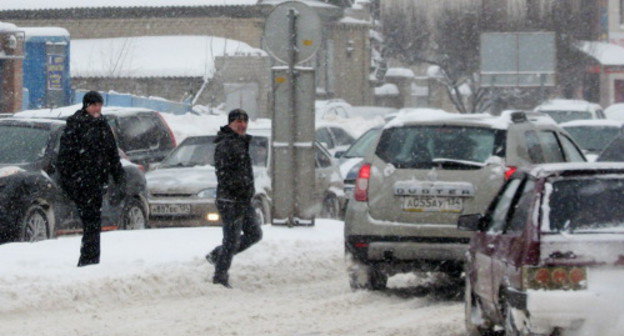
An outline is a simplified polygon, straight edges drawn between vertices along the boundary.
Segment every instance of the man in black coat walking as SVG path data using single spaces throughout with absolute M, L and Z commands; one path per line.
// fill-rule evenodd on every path
M 112 175 L 116 183 L 123 185 L 125 179 L 115 139 L 110 127 L 101 114 L 103 103 L 103 98 L 98 92 L 90 91 L 83 98 L 83 107 L 67 119 L 65 128 L 60 140 L 60 146 L 57 164 L 60 176 L 60 183 L 62 188 L 76 204 L 83 228 L 83 234 L 78 267 L 99 263 L 100 250 L 101 210 L 105 188 L 109 181 L 109 175 Z M 115 195 L 118 200 L 122 195 Z M 122 186 L 119 190 L 125 190 Z
M 223 223 L 223 238 L 222 245 L 216 248 L 205 257 L 211 264 L 215 264 L 214 283 L 230 288 L 228 272 L 234 255 L 245 250 L 262 239 L 262 231 L 258 222 L 251 204 L 251 200 L 255 193 L 252 163 L 249 152 L 249 145 L 252 137 L 246 134 L 248 119 L 247 113 L 241 109 L 235 109 L 228 114 L 228 125 L 221 127 L 215 140 L 216 144 L 214 158 L 218 183 L 216 204 Z

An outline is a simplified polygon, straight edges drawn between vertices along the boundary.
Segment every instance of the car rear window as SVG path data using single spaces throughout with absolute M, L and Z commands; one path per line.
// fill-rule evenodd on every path
M 584 120 L 593 119 L 591 112 L 581 111 L 561 111 L 554 110 L 550 111 L 540 111 L 546 114 L 553 118 L 557 123 L 561 123 L 574 120 Z
M 36 161 L 39 157 L 43 156 L 51 131 L 43 128 L 30 127 L 13 125 L 0 125 L 0 164 L 11 164 L 30 163 Z
M 560 180 L 552 183 L 552 191 L 549 198 L 548 214 L 550 231 L 568 231 L 572 232 L 615 229 L 624 230 L 624 207 L 620 206 L 624 203 L 624 176 L 616 178 L 581 178 Z
M 411 126 L 390 128 L 383 131 L 375 153 L 378 157 L 400 169 L 419 168 L 430 168 L 436 165 L 433 161 L 446 160 L 466 161 L 478 163 L 483 163 L 493 155 L 504 158 L 505 138 L 505 131 L 481 127 L 467 127 L 436 125 L 434 126 Z M 443 168 L 454 169 L 475 169 L 474 166 L 459 165 L 455 166 L 443 166 Z
M 616 127 L 610 127 L 606 126 L 602 127 L 578 126 L 564 128 L 571 135 L 581 148 L 586 150 L 598 152 L 603 150 L 620 132 L 620 128 Z
M 371 129 L 365 133 L 359 138 L 351 146 L 343 156 L 344 158 L 359 157 L 364 157 L 369 148 L 371 147 L 377 136 L 381 130 L 379 129 Z
M 128 153 L 133 151 L 150 150 L 169 150 L 173 148 L 173 143 L 167 128 L 156 114 L 140 114 L 136 115 L 119 117 L 117 121 L 119 128 L 119 137 L 120 147 Z

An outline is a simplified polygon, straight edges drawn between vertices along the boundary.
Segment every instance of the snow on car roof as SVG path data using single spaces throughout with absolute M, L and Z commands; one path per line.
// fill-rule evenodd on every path
M 20 118 L 41 118 L 64 119 L 74 114 L 78 110 L 82 108 L 82 104 L 73 105 L 51 109 L 27 110 L 15 113 L 14 116 Z M 102 109 L 102 114 L 106 115 L 110 114 L 121 115 L 134 113 L 138 111 L 154 111 L 149 109 L 138 107 L 126 107 L 104 106 Z
M 582 100 L 560 99 L 554 99 L 546 102 L 540 105 L 535 108 L 536 111 L 589 111 L 601 109 L 600 105 L 586 101 Z
M 475 125 L 481 125 L 499 129 L 507 129 L 509 124 L 511 123 L 510 114 L 505 114 L 501 116 L 496 116 L 486 113 L 470 114 L 450 113 L 443 110 L 424 108 L 417 108 L 413 109 L 401 109 L 395 118 L 390 121 L 386 124 L 385 128 L 400 127 L 406 124 L 449 122 L 454 123 L 467 123 Z
M 92 39 L 80 39 L 72 40 L 70 64 L 72 77 L 92 77 L 131 78 L 160 77 L 195 77 L 212 78 L 216 71 L 214 61 L 215 57 L 228 56 L 232 57 L 241 56 L 267 57 L 266 52 L 260 49 L 254 48 L 243 42 L 220 37 L 192 35 L 177 35 L 175 36 L 147 36 Z
M 624 121 L 613 120 L 605 119 L 589 119 L 587 120 L 575 120 L 559 124 L 559 126 L 564 128 L 567 127 L 578 127 L 582 126 L 597 127 L 614 127 L 619 128 L 624 125 Z
M 0 119 L 0 123 L 9 123 L 14 124 L 15 122 L 27 124 L 45 124 L 62 125 L 66 124 L 64 120 L 55 119 L 35 118 L 26 118 L 10 117 L 12 118 L 8 118 Z
M 567 163 L 556 163 L 535 165 L 528 170 L 529 174 L 539 178 L 546 177 L 559 174 L 563 172 L 583 171 L 594 170 L 603 172 L 604 171 L 622 171 L 624 174 L 624 163 L 620 162 L 569 162 Z
M 122 7 L 126 8 L 137 7 L 197 7 L 215 6 L 256 5 L 259 0 L 92 0 L 88 1 L 80 0 L 57 0 L 53 1 L 45 0 L 31 0 L 27 1 L 19 0 L 2 0 L 0 3 L 0 10 L 33 10 L 56 9 L 83 8 L 107 8 Z

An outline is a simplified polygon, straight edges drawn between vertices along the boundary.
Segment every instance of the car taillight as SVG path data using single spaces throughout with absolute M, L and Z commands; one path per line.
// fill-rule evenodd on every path
M 524 267 L 523 272 L 523 284 L 526 289 L 564 290 L 579 290 L 587 288 L 587 268 L 585 267 L 555 266 L 557 267 Z
M 359 171 L 355 184 L 355 189 L 354 196 L 355 200 L 363 202 L 368 201 L 368 184 L 370 177 L 371 164 L 363 164 Z
M 157 114 L 165 126 L 167 127 L 168 133 L 172 142 L 174 148 L 177 147 L 176 139 L 172 130 L 162 115 L 158 112 Z
M 510 166 L 506 168 L 504 176 L 505 176 L 505 180 L 509 180 L 513 174 L 517 171 L 518 168 L 514 166 Z

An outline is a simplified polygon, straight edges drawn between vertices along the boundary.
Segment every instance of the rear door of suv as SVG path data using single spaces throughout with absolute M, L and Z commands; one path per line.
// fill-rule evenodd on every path
M 371 174 L 368 191 L 368 203 L 370 214 L 374 219 L 409 224 L 443 224 L 454 227 L 459 213 L 481 213 L 489 202 L 496 194 L 504 181 L 504 168 L 499 164 L 490 164 L 486 163 L 491 156 L 505 157 L 506 143 L 506 130 L 498 129 L 486 123 L 465 123 L 446 121 L 442 123 L 429 122 L 384 129 L 371 160 Z

